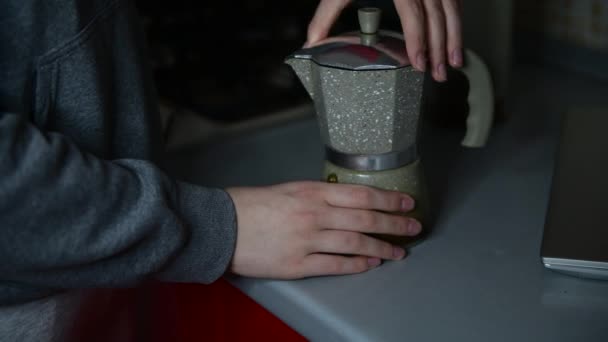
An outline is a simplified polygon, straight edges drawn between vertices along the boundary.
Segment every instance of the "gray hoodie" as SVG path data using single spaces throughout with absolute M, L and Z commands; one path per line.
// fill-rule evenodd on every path
M 236 233 L 236 216 L 231 199 L 223 190 L 205 188 L 171 179 L 154 164 L 162 147 L 156 99 L 143 54 L 143 39 L 132 4 L 126 0 L 10 0 L 2 2 L 0 13 L 0 341 L 61 339 L 57 323 L 42 324 L 63 312 L 72 312 L 83 292 L 75 289 L 132 286 L 150 276 L 164 280 L 209 283 L 221 276 L 228 266 L 234 249 Z

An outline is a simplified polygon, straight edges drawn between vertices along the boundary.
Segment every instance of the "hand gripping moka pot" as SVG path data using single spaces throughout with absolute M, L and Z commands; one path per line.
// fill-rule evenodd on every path
M 312 46 L 296 51 L 286 59 L 301 81 L 314 103 L 326 154 L 323 178 L 329 182 L 360 184 L 408 193 L 415 199 L 417 204 L 415 210 L 407 214 L 420 220 L 424 225 L 428 222 L 429 204 L 425 181 L 417 147 L 425 74 L 414 69 L 408 59 L 402 34 L 379 30 L 380 10 L 375 8 L 364 8 L 359 10 L 360 31 L 328 38 Z M 487 67 L 473 51 L 465 50 L 465 65 L 461 70 L 469 80 L 467 131 L 462 144 L 469 147 L 480 147 L 484 145 L 492 125 L 494 101 L 491 80 Z M 391 236 L 379 236 L 384 239 L 399 244 L 411 243 L 411 238 Z

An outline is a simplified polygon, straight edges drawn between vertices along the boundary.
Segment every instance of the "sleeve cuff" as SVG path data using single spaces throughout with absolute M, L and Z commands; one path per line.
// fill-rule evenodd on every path
M 224 274 L 229 266 L 233 255 L 236 243 L 237 225 L 235 208 L 231 198 L 224 190 L 206 188 L 192 184 L 181 182 L 176 182 L 175 210 L 179 213 L 188 235 L 184 245 L 169 265 L 157 277 L 165 281 L 183 282 L 212 283 Z

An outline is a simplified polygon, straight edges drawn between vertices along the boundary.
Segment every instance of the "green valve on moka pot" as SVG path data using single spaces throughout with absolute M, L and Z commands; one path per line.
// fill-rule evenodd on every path
M 326 152 L 323 180 L 333 183 L 360 184 L 408 193 L 417 201 L 416 209 L 408 215 L 418 218 L 425 225 L 428 221 L 429 203 L 422 165 L 419 158 L 417 146 L 425 74 L 414 69 L 408 59 L 402 34 L 379 30 L 380 10 L 376 8 L 363 8 L 358 11 L 361 31 L 328 38 L 310 47 L 296 51 L 285 60 L 292 67 L 313 100 Z M 469 80 L 468 104 L 470 109 L 467 121 L 467 132 L 462 144 L 469 147 L 480 147 L 485 144 L 493 119 L 493 94 L 490 76 L 486 66 L 474 53 L 465 49 L 465 65 L 461 70 Z M 399 245 L 411 242 L 411 238 L 391 236 L 380 237 Z

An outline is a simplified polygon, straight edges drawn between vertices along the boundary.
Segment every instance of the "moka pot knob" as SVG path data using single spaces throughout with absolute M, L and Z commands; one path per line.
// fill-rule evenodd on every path
M 378 8 L 370 7 L 366 7 L 358 10 L 358 15 L 360 30 L 361 44 L 368 46 L 374 45 L 378 40 L 378 33 L 380 24 L 381 14 L 381 10 Z

